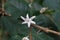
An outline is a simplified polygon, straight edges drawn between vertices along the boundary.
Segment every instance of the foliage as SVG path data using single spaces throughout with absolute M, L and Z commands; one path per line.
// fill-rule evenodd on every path
M 33 4 L 32 4 L 33 8 L 32 9 L 31 8 L 30 9 L 28 5 L 30 4 L 26 2 L 25 0 L 8 0 L 8 1 L 6 1 L 6 3 L 5 3 L 5 10 L 7 12 L 7 14 L 11 14 L 11 16 L 5 16 L 0 18 L 0 28 L 2 29 L 0 31 L 2 31 L 2 32 L 0 32 L 0 33 L 2 33 L 2 36 L 3 36 L 3 40 L 21 40 L 24 37 L 26 36 L 29 35 L 29 28 L 27 27 L 27 25 L 23 25 L 21 24 L 23 22 L 20 20 L 20 16 L 24 16 L 25 17 L 26 14 L 28 13 L 30 17 L 34 15 L 37 17 L 34 20 L 36 22 L 36 24 L 41 26 L 48 27 L 49 29 L 55 30 L 55 31 L 60 31 L 60 0 L 34 0 Z M 51 33 L 46 33 L 42 31 L 41 32 L 37 33 L 38 30 L 37 28 L 32 28 L 32 37 L 33 37 L 33 40 L 60 40 L 59 36 L 56 35 Z M 47 11 L 47 12 L 45 12 L 45 14 L 44 13 L 42 14 L 39 12 L 41 8 L 46 7 L 50 8 L 48 10 L 53 10 L 53 11 L 50 11 L 49 12 Z M 53 19 L 53 21 L 51 19 Z M 48 16 L 45 16 L 48 15 Z M 51 15 L 50 14 L 51 13 Z M 48 17 L 48 16 L 50 16 Z

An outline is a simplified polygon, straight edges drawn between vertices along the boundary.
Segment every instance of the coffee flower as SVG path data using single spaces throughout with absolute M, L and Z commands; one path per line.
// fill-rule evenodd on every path
M 32 20 L 37 16 L 32 16 L 30 19 L 28 14 L 27 14 L 25 19 L 22 15 L 21 18 L 22 19 L 25 21 L 21 23 L 24 24 L 28 23 L 27 24 L 29 28 L 32 22 L 32 24 L 37 24 L 33 21 Z

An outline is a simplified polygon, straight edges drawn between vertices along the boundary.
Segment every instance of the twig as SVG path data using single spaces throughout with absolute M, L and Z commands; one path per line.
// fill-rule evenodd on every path
M 41 26 L 39 26 L 35 24 L 31 24 L 31 26 L 35 27 L 47 33 L 52 33 L 57 35 L 60 36 L 60 32 L 58 32 L 51 30 L 47 28 L 45 28 Z

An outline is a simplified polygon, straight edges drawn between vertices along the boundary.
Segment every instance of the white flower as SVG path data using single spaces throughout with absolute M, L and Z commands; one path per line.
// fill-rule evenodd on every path
M 24 24 L 26 24 L 27 22 L 29 28 L 32 22 L 34 25 L 35 23 L 36 22 L 32 21 L 36 16 L 32 16 L 30 19 L 28 14 L 27 14 L 25 19 L 22 15 L 21 18 L 22 19 L 25 21 L 21 23 Z
M 49 8 L 47 7 L 43 7 L 45 8 L 41 8 L 40 13 L 46 12 L 45 11 Z
M 27 37 L 23 37 L 22 40 L 29 40 L 29 38 Z

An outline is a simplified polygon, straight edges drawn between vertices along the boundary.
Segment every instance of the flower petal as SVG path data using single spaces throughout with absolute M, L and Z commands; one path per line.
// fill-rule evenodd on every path
M 36 24 L 34 21 L 31 21 L 31 23 Z
M 21 15 L 21 19 L 25 20 L 26 19 L 22 16 Z
M 22 40 L 29 40 L 29 38 L 27 37 L 23 37 Z
M 28 26 L 29 28 L 31 23 L 29 21 Z
M 30 18 L 31 20 L 35 18 L 37 16 L 33 16 Z
M 22 22 L 22 24 L 26 24 L 26 22 Z
M 26 18 L 29 19 L 29 15 L 27 13 Z

